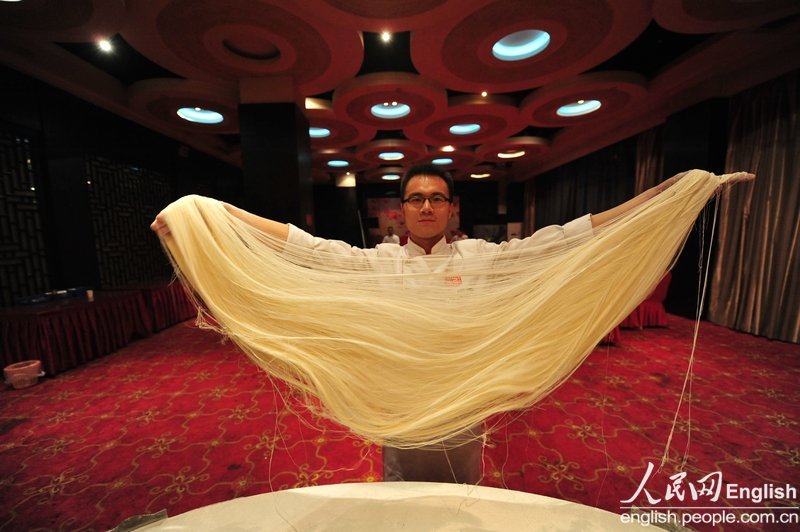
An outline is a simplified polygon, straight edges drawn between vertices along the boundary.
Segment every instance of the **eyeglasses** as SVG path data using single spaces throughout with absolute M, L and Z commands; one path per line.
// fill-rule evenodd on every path
M 420 194 L 414 194 L 407 198 L 402 200 L 402 203 L 407 203 L 416 208 L 421 208 L 426 201 L 430 202 L 431 206 L 435 208 L 443 206 L 451 202 L 451 199 L 444 195 L 439 193 L 428 196 L 424 196 Z

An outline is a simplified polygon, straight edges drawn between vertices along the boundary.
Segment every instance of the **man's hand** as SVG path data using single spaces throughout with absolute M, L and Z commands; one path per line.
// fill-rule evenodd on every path
M 727 178 L 725 183 L 731 184 L 739 182 L 743 182 L 752 181 L 756 178 L 755 174 L 750 173 L 746 172 L 738 172 L 731 174 L 727 174 Z
M 171 233 L 167 224 L 163 216 L 163 210 L 162 213 L 159 213 L 149 227 L 161 238 L 165 238 L 171 236 Z

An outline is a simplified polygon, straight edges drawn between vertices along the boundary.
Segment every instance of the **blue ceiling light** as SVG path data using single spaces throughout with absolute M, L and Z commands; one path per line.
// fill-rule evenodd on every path
M 400 152 L 383 152 L 378 155 L 379 159 L 390 161 L 400 160 L 404 158 L 404 154 Z
M 557 115 L 563 117 L 573 117 L 585 115 L 594 112 L 600 108 L 602 104 L 597 100 L 578 100 L 576 102 L 559 107 L 556 112 Z
M 441 165 L 448 165 L 453 163 L 453 159 L 451 158 L 439 158 L 432 160 L 433 165 L 434 164 Z
M 392 102 L 386 102 L 379 104 L 373 105 L 370 110 L 373 115 L 379 118 L 388 119 L 395 119 L 405 117 L 410 113 L 411 109 L 409 105 L 394 101 Z
M 466 135 L 478 132 L 481 128 L 480 124 L 471 123 L 467 124 L 460 124 L 454 125 L 449 128 L 450 133 L 456 135 Z
M 317 127 L 309 127 L 309 136 L 312 138 L 324 138 L 330 136 L 331 133 L 329 129 L 325 128 Z
M 497 41 L 492 48 L 492 53 L 495 58 L 504 61 L 517 61 L 526 59 L 534 56 L 542 52 L 549 44 L 551 39 L 549 33 L 539 30 L 532 29 L 519 31 L 508 35 Z
M 327 165 L 331 167 L 341 168 L 349 166 L 349 162 L 345 160 L 331 160 L 327 162 Z
M 224 119 L 223 115 L 215 111 L 211 110 L 203 109 L 199 107 L 186 107 L 178 109 L 177 114 L 182 119 L 190 122 L 204 124 L 216 124 L 221 123 Z
M 381 179 L 388 181 L 392 181 L 399 180 L 401 176 L 398 174 L 392 173 L 388 173 L 390 174 L 384 174 Z

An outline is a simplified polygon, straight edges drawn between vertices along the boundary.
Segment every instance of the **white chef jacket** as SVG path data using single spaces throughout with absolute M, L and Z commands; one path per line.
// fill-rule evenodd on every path
M 427 274 L 441 273 L 444 285 L 466 288 L 468 278 L 474 281 L 479 278 L 469 272 L 488 272 L 492 262 L 506 256 L 513 260 L 514 252 L 536 247 L 543 250 L 577 239 L 590 238 L 593 234 L 590 215 L 586 214 L 562 226 L 553 225 L 542 228 L 529 237 L 500 243 L 494 243 L 479 239 L 468 239 L 447 243 L 444 237 L 434 245 L 429 255 L 410 239 L 405 245 L 379 243 L 375 248 L 359 248 L 342 241 L 315 237 L 289 223 L 288 243 L 312 250 L 325 257 L 323 262 L 331 267 L 337 264 L 336 258 L 366 257 L 376 273 L 410 275 L 418 280 Z M 409 279 L 403 281 L 403 287 L 409 287 Z M 349 268 L 348 263 L 339 263 L 344 269 Z M 491 262 L 481 262 L 481 255 Z M 434 281 L 438 286 L 441 281 Z
M 587 214 L 562 226 L 553 225 L 542 228 L 529 237 L 522 239 L 515 239 L 497 244 L 479 239 L 467 239 L 447 243 L 444 237 L 432 248 L 430 257 L 450 257 L 444 264 L 468 257 L 485 254 L 499 253 L 531 247 L 558 244 L 572 238 L 590 237 L 592 233 L 591 215 Z M 388 244 L 379 244 L 374 248 L 359 248 L 342 241 L 324 239 L 315 237 L 293 225 L 289 224 L 288 242 L 306 248 L 327 253 L 351 256 L 378 257 L 391 257 L 400 260 L 427 256 L 425 250 L 409 239 L 406 245 Z

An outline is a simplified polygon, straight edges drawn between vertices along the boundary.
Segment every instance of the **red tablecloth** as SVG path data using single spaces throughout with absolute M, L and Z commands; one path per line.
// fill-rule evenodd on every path
M 83 298 L 74 298 L 23 307 L 0 310 L 0 336 L 3 366 L 26 359 L 41 359 L 44 371 L 49 375 L 56 374 L 117 350 L 137 338 L 148 336 L 153 330 L 151 313 L 147 309 L 142 291 L 114 291 L 108 292 L 95 292 L 95 300 L 90 302 Z
M 141 288 L 143 293 L 147 307 L 153 317 L 153 331 L 159 331 L 195 316 L 197 312 L 195 307 L 189 300 L 182 285 L 178 281 L 170 283 Z

